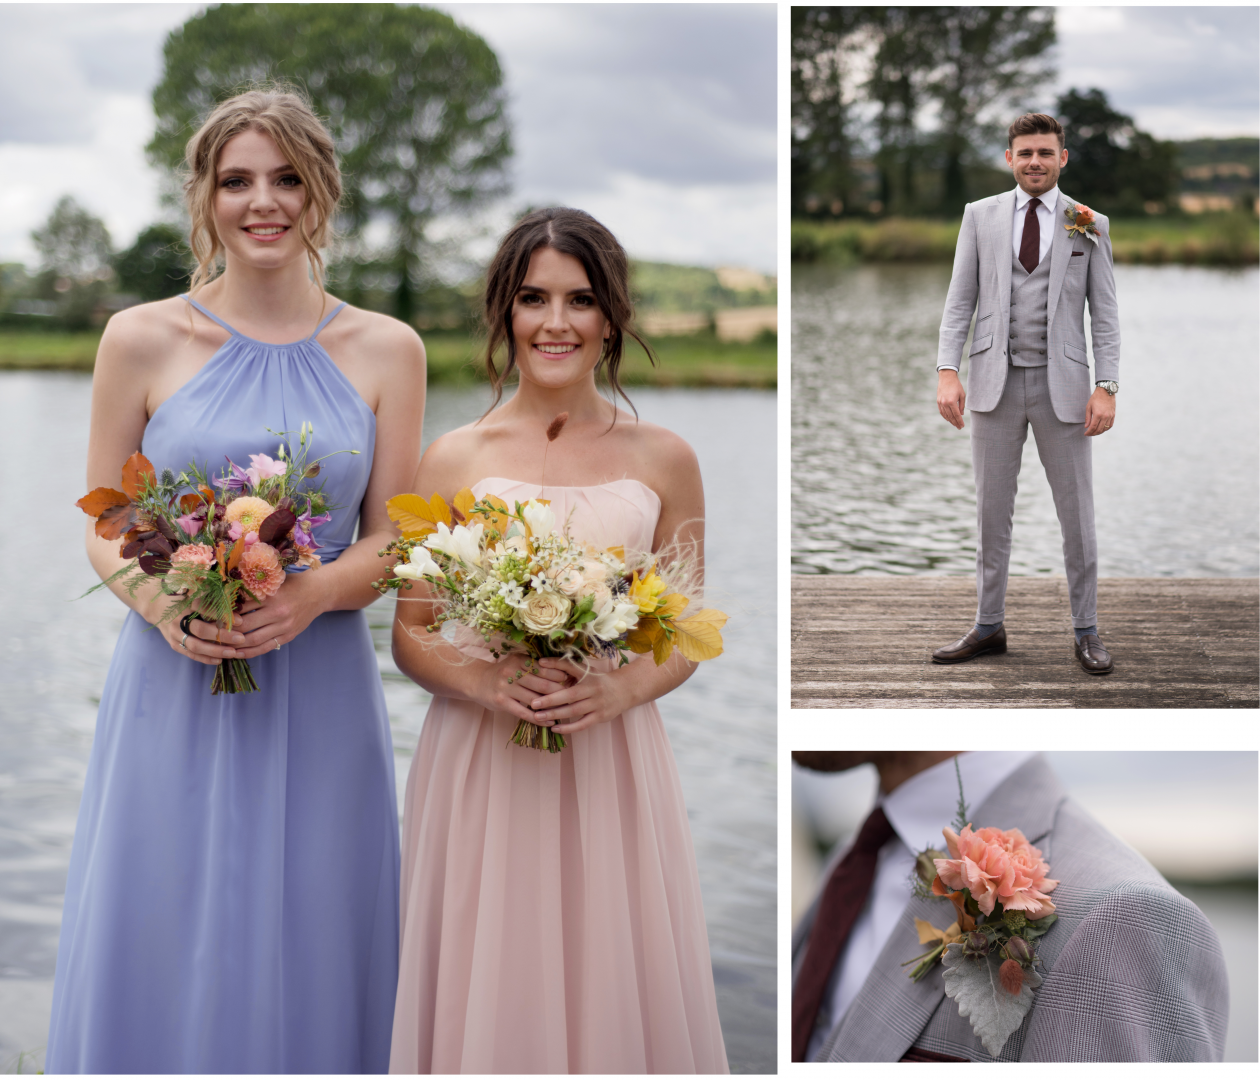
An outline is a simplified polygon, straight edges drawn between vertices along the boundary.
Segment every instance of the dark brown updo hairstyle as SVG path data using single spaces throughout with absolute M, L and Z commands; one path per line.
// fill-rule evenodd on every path
M 518 221 L 504 237 L 487 271 L 484 315 L 487 333 L 485 364 L 494 392 L 491 410 L 500 402 L 504 383 L 516 365 L 516 345 L 512 325 L 513 303 L 524 281 L 533 252 L 546 246 L 580 260 L 587 274 L 597 306 L 610 324 L 611 332 L 604 344 L 596 371 L 603 370 L 613 393 L 621 396 L 638 415 L 617 378 L 627 334 L 645 350 L 653 366 L 657 361 L 654 351 L 633 327 L 634 312 L 629 289 L 629 268 L 627 254 L 613 235 L 600 223 L 585 211 L 563 207 L 552 207 L 533 211 Z M 506 344 L 507 360 L 501 373 L 495 364 L 495 352 Z

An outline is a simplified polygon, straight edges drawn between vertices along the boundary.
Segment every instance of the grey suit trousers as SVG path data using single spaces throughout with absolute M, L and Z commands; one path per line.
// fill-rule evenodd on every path
M 1023 447 L 1031 424 L 1039 455 L 1052 491 L 1061 530 L 1073 625 L 1083 629 L 1097 624 L 1097 551 L 1093 505 L 1091 445 L 1082 423 L 1059 421 L 1051 403 L 1046 367 L 1010 367 L 998 407 L 988 412 L 972 412 L 971 444 L 977 495 L 978 544 L 977 549 L 977 623 L 991 625 L 1003 622 L 1012 534 L 1013 511 Z

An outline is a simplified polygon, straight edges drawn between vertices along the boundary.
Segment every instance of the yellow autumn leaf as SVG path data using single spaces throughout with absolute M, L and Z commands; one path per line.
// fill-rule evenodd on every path
M 665 632 L 658 622 L 656 625 L 661 631 L 659 636 L 653 642 L 652 650 L 655 663 L 658 667 L 667 661 L 673 650 L 674 644 L 669 635 Z
M 435 492 L 429 501 L 430 508 L 433 516 L 430 518 L 434 524 L 441 523 L 447 524 L 448 528 L 452 525 L 452 518 L 448 507 L 445 501 L 440 494 Z
M 624 546 L 620 545 L 606 548 L 606 553 L 611 554 L 623 563 L 625 559 Z
M 432 509 L 423 497 L 413 494 L 400 494 L 387 501 L 386 508 L 391 521 L 398 527 L 404 538 L 417 539 L 436 531 Z
M 476 512 L 476 516 L 482 519 L 487 529 L 497 531 L 501 537 L 505 535 L 510 524 L 510 512 L 503 500 L 491 495 L 486 495 L 481 501 L 484 506 L 488 505 L 494 509 L 491 513 L 483 509 Z
M 656 641 L 666 635 L 658 622 L 652 621 L 640 622 L 640 623 L 627 634 L 626 643 L 628 648 L 635 653 L 645 653 L 653 651 Z
M 702 609 L 685 620 L 675 621 L 674 626 L 677 648 L 688 660 L 699 662 L 717 657 L 723 652 L 723 641 L 719 631 L 729 617 L 724 613 L 713 609 Z
M 466 520 L 476 499 L 470 488 L 465 487 L 455 494 L 453 505 Z
M 679 614 L 688 606 L 689 601 L 686 597 L 676 593 L 668 593 L 660 598 L 659 605 L 654 614 L 656 618 L 662 620 L 675 618 Z

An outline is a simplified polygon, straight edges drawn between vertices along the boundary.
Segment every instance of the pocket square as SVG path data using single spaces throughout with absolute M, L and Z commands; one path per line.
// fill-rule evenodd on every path
M 1074 251 L 1070 253 L 1072 257 L 1082 256 L 1086 253 L 1082 251 Z

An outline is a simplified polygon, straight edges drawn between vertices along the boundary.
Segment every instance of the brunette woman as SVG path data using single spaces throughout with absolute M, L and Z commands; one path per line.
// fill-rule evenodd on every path
M 621 668 L 597 659 L 589 672 L 566 660 L 544 659 L 538 675 L 526 673 L 520 656 L 497 661 L 477 643 L 457 648 L 424 629 L 434 621 L 430 602 L 403 598 L 397 608 L 393 651 L 400 668 L 434 695 L 408 780 L 404 829 L 400 976 L 391 1063 L 394 1073 L 727 1072 L 694 853 L 674 757 L 655 701 L 687 679 L 694 667 L 677 653 L 659 668 L 646 656 Z M 682 546 L 699 558 L 703 536 L 703 492 L 695 454 L 682 439 L 603 400 L 595 379 L 601 368 L 615 392 L 625 338 L 633 336 L 626 253 L 606 229 L 581 210 L 547 209 L 526 216 L 506 236 L 487 274 L 487 363 L 497 402 L 509 373 L 520 378 L 514 395 L 475 424 L 445 435 L 428 447 L 411 490 L 451 498 L 464 486 L 514 502 L 544 496 L 576 540 L 642 551 Z M 508 744 L 519 718 L 553 728 L 569 741 L 564 752 L 552 754 Z M 547 428 L 561 412 L 569 418 L 548 451 Z M 493 360 L 501 346 L 507 355 L 504 371 Z
M 424 392 L 424 351 L 415 333 L 397 321 L 342 305 L 322 288 L 320 248 L 327 242 L 341 187 L 333 141 L 303 99 L 282 91 L 250 91 L 218 105 L 188 145 L 186 190 L 197 266 L 189 296 L 127 309 L 109 321 L 95 367 L 87 487 L 118 486 L 121 464 L 136 450 L 177 473 L 192 461 L 218 471 L 260 453 L 275 455 L 279 433 L 314 425 L 314 455 L 356 449 L 327 459 L 320 479 L 337 510 L 316 533 L 322 566 L 289 574 L 276 594 L 227 627 L 204 621 L 158 623 L 168 599 L 155 591 L 114 590 L 128 611 L 103 693 L 70 866 L 57 966 L 47 1064 L 49 1072 L 382 1072 L 387 1064 L 396 977 L 398 850 L 391 738 L 373 647 L 363 612 L 381 569 L 376 553 L 392 532 L 383 504 L 410 481 L 418 461 Z M 211 696 L 214 665 L 227 656 L 250 660 L 260 691 Z M 117 543 L 98 539 L 88 527 L 87 553 L 103 579 L 122 566 Z

